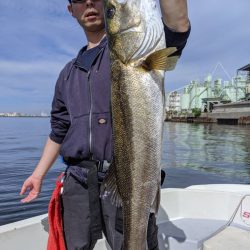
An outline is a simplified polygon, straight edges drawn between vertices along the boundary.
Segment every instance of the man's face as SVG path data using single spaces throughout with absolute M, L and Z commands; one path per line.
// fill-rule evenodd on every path
M 103 0 L 72 0 L 72 2 L 68 7 L 69 12 L 71 13 L 73 17 L 75 17 L 84 30 L 88 32 L 97 32 L 104 29 L 105 27 L 104 19 L 103 6 Z

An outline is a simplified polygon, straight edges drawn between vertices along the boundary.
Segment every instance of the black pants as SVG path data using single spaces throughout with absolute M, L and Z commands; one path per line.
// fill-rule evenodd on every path
M 82 184 L 78 181 L 70 174 L 66 174 L 62 196 L 63 220 L 64 232 L 67 250 L 92 250 L 97 242 L 91 239 L 90 228 L 90 219 L 89 196 L 88 187 L 84 184 Z M 118 208 L 111 204 L 110 199 L 100 199 L 101 208 L 102 228 L 104 234 L 112 250 L 121 250 L 123 242 L 122 228 L 119 229 L 119 224 L 121 227 L 122 219 L 122 213 L 121 208 Z M 149 219 L 147 240 L 148 242 L 148 250 L 158 250 L 158 242 L 157 238 L 158 228 L 156 224 L 156 219 L 153 213 L 151 214 Z

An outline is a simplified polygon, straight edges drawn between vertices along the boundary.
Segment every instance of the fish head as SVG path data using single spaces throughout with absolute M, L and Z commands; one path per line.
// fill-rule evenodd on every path
M 141 40 L 143 35 L 141 27 L 141 19 L 140 4 L 141 0 L 105 0 L 104 8 L 105 12 L 105 17 L 106 27 L 109 43 L 110 50 L 124 63 L 127 63 L 134 53 L 135 53 L 136 49 L 134 45 L 136 41 Z
M 149 35 L 147 38 L 148 32 L 148 27 L 154 24 L 151 17 L 155 15 L 156 4 L 154 0 L 104 0 L 104 5 L 105 19 L 106 29 L 109 42 L 109 48 L 123 63 L 127 63 L 131 60 L 142 45 L 143 44 L 147 44 L 144 47 L 144 54 L 148 51 L 147 42 L 145 43 L 145 39 L 149 40 L 151 44 L 155 42 Z M 137 56 L 142 56 L 139 52 Z M 160 17 L 159 19 L 161 23 Z
M 106 21 L 106 27 L 107 31 L 110 36 L 114 36 L 128 32 L 131 28 L 139 26 L 141 21 L 140 4 L 140 0 L 133 1 L 135 0 L 104 0 L 104 5 Z

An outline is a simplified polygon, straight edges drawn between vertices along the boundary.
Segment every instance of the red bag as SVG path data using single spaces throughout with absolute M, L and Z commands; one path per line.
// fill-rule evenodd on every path
M 47 246 L 47 250 L 66 250 L 63 231 L 63 225 L 61 209 L 61 201 L 60 194 L 63 183 L 59 180 L 64 176 L 64 172 L 57 178 L 55 190 L 53 192 L 49 205 L 48 214 L 49 230 L 49 234 Z

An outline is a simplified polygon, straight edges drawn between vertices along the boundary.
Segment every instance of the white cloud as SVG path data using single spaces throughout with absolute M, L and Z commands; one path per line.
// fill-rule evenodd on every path
M 31 95 L 35 97 L 37 103 L 47 100 L 50 108 L 50 99 L 53 93 L 55 81 L 62 67 L 71 59 L 76 56 L 79 49 L 86 44 L 84 33 L 79 25 L 67 12 L 67 0 L 52 0 L 48 1 L 34 0 L 24 0 L 20 1 L 6 0 L 0 2 L 0 13 L 1 33 L 0 46 L 1 50 L 0 57 L 0 92 L 2 100 L 4 96 L 25 98 L 32 103 Z M 249 0 L 211 0 L 207 1 L 188 1 L 190 18 L 192 26 L 192 31 L 186 48 L 175 71 L 166 74 L 166 87 L 169 91 L 180 87 L 195 79 L 203 80 L 206 74 L 212 71 L 218 61 L 222 63 L 230 75 L 234 75 L 237 69 L 249 62 L 249 26 L 250 20 L 249 9 L 250 5 Z
M 62 63 L 61 63 L 57 61 L 39 61 L 29 62 L 9 61 L 2 61 L 4 60 L 0 61 L 0 74 L 1 76 L 6 75 L 31 75 L 35 74 L 44 75 L 42 74 L 51 75 L 58 74 L 62 67 Z

